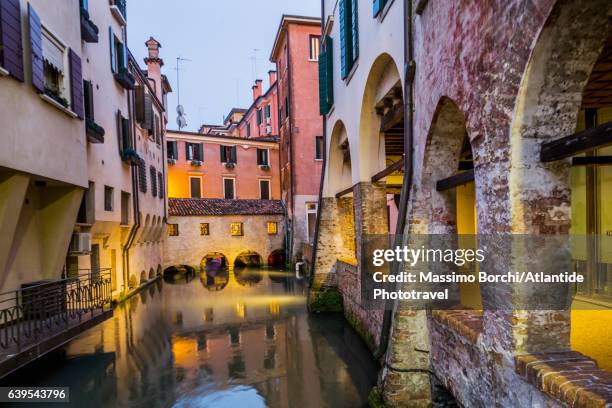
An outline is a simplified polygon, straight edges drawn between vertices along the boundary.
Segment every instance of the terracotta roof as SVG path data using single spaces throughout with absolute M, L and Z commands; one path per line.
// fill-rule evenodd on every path
M 186 198 L 169 198 L 169 214 L 172 216 L 194 216 L 229 215 L 284 215 L 284 209 L 280 200 L 237 199 L 236 200 L 226 199 L 208 199 Z

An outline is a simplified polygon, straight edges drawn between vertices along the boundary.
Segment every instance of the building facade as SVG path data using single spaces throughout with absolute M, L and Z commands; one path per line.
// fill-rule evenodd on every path
M 269 88 L 264 94 L 262 88 L 263 80 L 256 80 L 255 84 L 252 88 L 253 94 L 253 104 L 245 112 L 238 125 L 239 132 L 239 136 L 249 138 L 254 138 L 278 136 L 279 132 L 278 109 L 278 91 L 276 71 L 269 71 Z
M 321 22 L 319 18 L 292 16 L 283 16 L 272 49 L 270 60 L 277 66 L 278 122 L 280 142 L 281 181 L 282 199 L 287 208 L 290 225 L 290 249 L 292 261 L 302 260 L 305 246 L 309 247 L 313 240 L 323 155 L 323 132 L 316 90 L 318 86 L 318 65 L 321 29 Z
M 312 309 L 343 306 L 345 315 L 384 363 L 379 386 L 383 401 L 390 406 L 426 406 L 439 400 L 440 384 L 462 406 L 604 406 L 611 402 L 609 343 L 609 326 L 612 314 L 607 303 L 610 261 L 607 257 L 610 205 L 606 160 L 610 139 L 605 137 L 610 105 L 606 83 L 610 42 L 609 1 L 571 2 L 560 0 L 465 3 L 460 2 L 390 1 L 325 0 L 323 7 L 320 104 L 326 123 L 326 159 L 310 304 Z M 521 310 L 520 297 L 507 288 L 499 290 L 459 287 L 458 310 L 425 312 L 411 309 L 406 302 L 394 302 L 392 311 L 370 310 L 362 303 L 360 278 L 366 257 L 361 248 L 368 236 L 391 234 L 391 242 L 407 243 L 393 233 L 394 220 L 406 237 L 418 234 L 531 234 L 535 236 L 591 235 L 598 238 L 597 246 L 571 247 L 572 266 L 585 274 L 589 283 L 576 287 L 570 310 Z M 565 289 L 542 286 L 532 297 L 563 296 Z M 511 309 L 502 311 L 489 307 L 506 301 Z M 407 209 L 405 219 L 398 218 L 392 207 Z
M 167 133 L 168 183 L 168 193 L 170 198 L 201 198 L 278 200 L 280 196 L 278 142 L 274 138 L 252 138 L 173 131 Z

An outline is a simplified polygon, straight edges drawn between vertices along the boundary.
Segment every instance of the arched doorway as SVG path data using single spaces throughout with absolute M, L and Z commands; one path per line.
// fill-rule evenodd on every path
M 268 256 L 268 261 L 267 263 L 270 268 L 278 269 L 282 269 L 286 266 L 285 255 L 285 251 L 282 249 L 278 249 L 271 252 Z
M 200 265 L 200 280 L 203 286 L 212 291 L 219 291 L 225 288 L 229 281 L 229 262 L 226 256 L 219 252 L 211 252 L 202 258 Z

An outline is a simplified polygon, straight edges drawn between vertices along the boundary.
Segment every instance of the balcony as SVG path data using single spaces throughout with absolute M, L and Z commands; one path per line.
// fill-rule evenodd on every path
M 123 88 L 127 90 L 135 90 L 135 79 L 133 75 L 129 72 L 127 68 L 121 67 L 118 72 L 114 75 L 115 80 L 120 83 Z
M 122 160 L 132 165 L 139 165 L 142 160 L 143 162 L 143 160 L 133 148 L 129 147 L 128 147 L 121 152 L 121 156 Z
M 22 285 L 21 289 L 0 294 L 0 378 L 58 347 L 88 329 L 112 316 L 111 301 L 112 288 L 110 268 L 92 271 L 85 271 L 73 277 L 59 280 L 35 282 L 27 285 Z
M 116 20 L 123 26 L 127 25 L 126 0 L 112 0 L 110 8 L 112 13 Z
M 93 143 L 104 143 L 104 138 L 105 132 L 104 128 L 103 128 L 90 118 L 86 118 L 86 133 L 88 142 Z
M 82 40 L 88 43 L 98 43 L 99 39 L 99 30 L 97 26 L 91 21 L 89 13 L 87 9 L 81 8 L 80 16 L 81 24 L 81 34 Z

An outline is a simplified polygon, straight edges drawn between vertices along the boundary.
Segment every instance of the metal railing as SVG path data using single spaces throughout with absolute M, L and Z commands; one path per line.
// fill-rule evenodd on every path
M 0 349 L 10 349 L 15 348 L 18 352 L 24 346 L 36 343 L 92 317 L 101 312 L 110 304 L 112 296 L 111 269 L 87 270 L 87 273 L 80 269 L 76 276 L 58 280 L 38 282 L 28 285 L 22 285 L 21 289 L 0 294 Z

